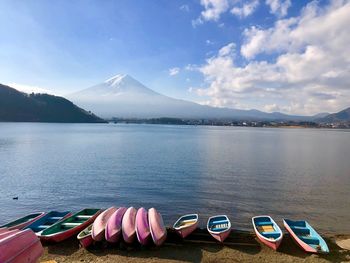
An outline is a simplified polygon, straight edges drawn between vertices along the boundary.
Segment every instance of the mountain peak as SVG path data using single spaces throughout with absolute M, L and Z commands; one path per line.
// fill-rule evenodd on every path
M 104 84 L 108 86 L 122 90 L 127 89 L 131 87 L 135 88 L 138 90 L 143 89 L 147 89 L 144 85 L 129 75 L 127 74 L 118 74 L 104 81 Z

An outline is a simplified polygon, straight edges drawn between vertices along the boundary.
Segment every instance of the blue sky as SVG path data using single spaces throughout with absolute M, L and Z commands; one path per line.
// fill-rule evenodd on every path
M 336 39 L 335 44 L 323 45 L 322 35 L 346 32 L 349 21 L 339 18 L 341 22 L 323 26 L 323 31 L 309 33 L 316 37 L 300 36 L 296 39 L 295 35 L 310 31 L 313 23 L 322 20 L 336 12 L 348 11 L 349 1 L 322 1 L 254 0 L 248 1 L 226 0 L 170 1 L 166 0 L 76 1 L 2 0 L 0 4 L 0 82 L 13 85 L 19 88 L 34 87 L 47 90 L 55 94 L 66 94 L 91 86 L 119 73 L 127 73 L 151 88 L 166 95 L 187 99 L 215 106 L 238 108 L 255 108 L 267 111 L 277 110 L 288 113 L 309 114 L 321 111 L 335 111 L 347 105 L 344 97 L 349 99 L 349 89 L 343 88 L 349 82 L 339 70 L 349 69 L 349 55 L 345 55 L 340 69 L 335 68 L 331 61 L 314 74 L 331 76 L 330 80 L 318 79 L 290 78 L 290 74 L 298 75 L 305 65 L 298 70 L 289 66 L 293 58 L 297 61 L 310 61 L 308 55 L 316 57 L 322 53 L 327 58 L 334 53 L 349 54 L 342 44 L 349 39 Z M 285 72 L 284 76 L 275 77 L 278 72 Z M 227 52 L 219 51 L 227 46 Z M 316 64 L 308 64 L 307 69 Z M 296 96 L 299 92 L 301 101 Z M 260 77 L 254 79 L 252 75 Z

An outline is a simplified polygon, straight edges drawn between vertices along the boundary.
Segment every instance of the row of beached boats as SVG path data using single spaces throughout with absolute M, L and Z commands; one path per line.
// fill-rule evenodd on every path
M 110 243 L 116 243 L 122 238 L 126 244 L 131 244 L 137 239 L 141 245 L 148 245 L 153 243 L 157 246 L 162 245 L 166 239 L 167 235 L 167 231 L 160 213 L 154 208 L 147 210 L 143 207 L 136 209 L 133 207 L 111 207 L 105 210 L 97 209 L 84 209 L 74 214 L 68 211 L 64 212 L 53 211 L 49 212 L 33 213 L 0 226 L 0 251 L 7 248 L 12 245 L 8 242 L 10 236 L 13 241 L 17 236 L 26 235 L 27 238 L 18 239 L 17 246 L 20 246 L 23 239 L 24 247 L 29 248 L 29 244 L 36 244 L 38 239 L 49 242 L 60 242 L 75 235 L 83 247 L 88 247 L 94 242 L 106 241 Z M 328 254 L 329 250 L 326 243 L 320 235 L 305 221 L 294 221 L 284 218 L 283 223 L 286 229 L 299 246 L 307 252 L 317 253 L 322 252 Z M 277 250 L 281 243 L 283 238 L 283 232 L 275 221 L 269 216 L 257 216 L 252 218 L 252 222 L 256 235 L 261 242 L 273 249 Z M 226 215 L 218 215 L 209 218 L 207 222 L 207 230 L 217 241 L 222 242 L 231 234 L 231 223 L 229 219 Z M 198 226 L 198 214 L 189 214 L 180 217 L 173 225 L 174 230 L 183 238 L 189 236 Z M 0 262 L 13 262 L 4 260 L 0 258 Z M 41 248 L 37 246 L 38 253 Z
M 303 220 L 295 221 L 288 219 L 284 219 L 283 222 L 285 228 L 290 235 L 294 240 L 304 251 L 312 253 L 328 253 L 329 249 L 325 241 L 308 222 Z M 262 243 L 275 250 L 277 250 L 281 243 L 283 238 L 283 233 L 278 224 L 269 216 L 264 215 L 252 217 L 252 221 L 253 227 L 257 237 Z M 226 215 L 218 215 L 209 218 L 207 222 L 207 230 L 214 238 L 220 242 L 223 242 L 231 234 L 231 223 L 229 219 Z M 193 232 L 197 228 L 198 222 L 198 214 L 191 214 L 180 217 L 173 226 L 176 231 L 184 238 Z

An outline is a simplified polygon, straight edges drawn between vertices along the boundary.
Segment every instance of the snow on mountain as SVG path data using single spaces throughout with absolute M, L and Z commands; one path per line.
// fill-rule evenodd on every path
M 208 106 L 200 105 L 196 103 L 178 99 L 171 98 L 156 92 L 148 88 L 141 83 L 130 76 L 125 74 L 118 74 L 102 83 L 66 96 L 72 101 L 84 109 L 89 110 L 102 117 L 107 118 L 117 117 L 120 118 L 154 118 L 163 117 L 186 118 L 208 118 L 263 119 L 278 119 L 284 117 L 287 119 L 292 116 L 282 114 L 266 113 L 255 110 L 240 110 L 224 108 L 216 108 Z

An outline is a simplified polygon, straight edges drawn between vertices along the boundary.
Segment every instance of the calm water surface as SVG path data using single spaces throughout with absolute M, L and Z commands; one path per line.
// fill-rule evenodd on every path
M 350 132 L 342 130 L 249 128 L 105 124 L 50 124 L 0 123 L 0 225 L 10 219 L 38 210 L 77 210 L 85 207 L 134 206 L 155 207 L 163 214 L 166 224 L 170 225 L 181 214 L 195 212 L 200 214 L 202 227 L 210 215 L 226 213 L 231 219 L 233 228 L 251 229 L 250 218 L 257 214 L 271 214 L 280 224 L 282 218 L 306 219 L 323 232 L 350 232 Z M 19 200 L 11 200 L 15 196 L 19 196 Z

